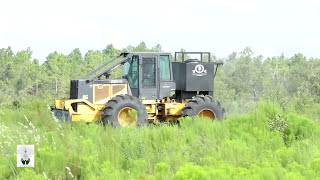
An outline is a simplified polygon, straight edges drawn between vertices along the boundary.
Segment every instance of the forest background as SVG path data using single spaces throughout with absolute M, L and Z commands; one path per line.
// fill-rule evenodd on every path
M 233 52 L 228 57 L 221 59 L 217 59 L 213 54 L 211 58 L 215 61 L 224 62 L 223 66 L 219 68 L 215 81 L 214 95 L 224 106 L 228 114 L 246 113 L 255 108 L 260 100 L 268 100 L 279 104 L 285 110 L 291 109 L 301 113 L 306 113 L 311 110 L 320 103 L 320 59 L 314 58 L 308 58 L 301 54 L 297 54 L 291 57 L 285 57 L 282 55 L 266 58 L 261 55 L 257 55 L 248 47 L 240 52 Z M 73 50 L 70 54 L 64 54 L 56 52 L 51 53 L 47 56 L 47 60 L 40 64 L 38 59 L 32 59 L 32 49 L 22 50 L 15 53 L 10 47 L 0 49 L 0 107 L 8 107 L 19 108 L 25 102 L 37 98 L 44 100 L 47 104 L 53 104 L 55 99 L 64 98 L 68 98 L 69 94 L 69 90 L 70 80 L 79 78 L 103 63 L 122 52 L 158 52 L 162 51 L 161 44 L 149 49 L 143 41 L 138 46 L 129 46 L 123 49 L 117 49 L 111 44 L 107 45 L 102 51 L 96 50 L 90 50 L 83 55 L 78 48 Z M 113 78 L 121 78 L 121 73 L 118 72 Z

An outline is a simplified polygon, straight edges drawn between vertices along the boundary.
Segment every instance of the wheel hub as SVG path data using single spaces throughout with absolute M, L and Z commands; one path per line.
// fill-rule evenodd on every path
M 213 120 L 216 118 L 216 117 L 213 111 L 209 109 L 204 109 L 202 110 L 198 113 L 198 115 L 199 117 L 204 118 L 209 118 Z
M 119 111 L 118 116 L 118 121 L 121 126 L 126 126 L 135 125 L 138 119 L 137 112 L 135 109 L 128 107 L 124 107 L 126 108 L 123 108 Z

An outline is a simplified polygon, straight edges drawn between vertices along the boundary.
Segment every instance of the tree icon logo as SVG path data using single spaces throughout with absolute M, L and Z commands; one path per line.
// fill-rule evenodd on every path
M 202 76 L 207 74 L 207 72 L 202 64 L 197 64 L 199 65 L 196 65 L 194 70 L 192 70 L 193 74 L 193 75 L 198 76 Z
M 34 167 L 34 145 L 17 145 L 17 167 Z

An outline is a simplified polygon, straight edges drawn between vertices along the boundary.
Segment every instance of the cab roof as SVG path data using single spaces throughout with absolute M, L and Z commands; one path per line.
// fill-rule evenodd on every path
M 121 55 L 125 56 L 125 57 L 130 54 L 133 55 L 173 55 L 169 52 L 128 52 L 126 53 L 121 53 Z

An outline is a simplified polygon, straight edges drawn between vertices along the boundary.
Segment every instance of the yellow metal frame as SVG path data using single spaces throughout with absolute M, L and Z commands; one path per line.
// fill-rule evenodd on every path
M 100 120 L 102 112 L 102 108 L 103 109 L 105 105 L 97 105 L 93 104 L 87 100 L 85 99 L 73 99 L 71 100 L 56 100 L 55 103 L 55 108 L 69 111 L 70 116 L 72 121 L 82 121 L 89 122 L 96 121 Z M 77 105 L 77 111 L 74 110 L 71 105 L 74 103 L 82 103 Z
M 89 122 L 98 121 L 101 119 L 102 111 L 106 103 L 102 104 L 98 104 L 98 102 L 95 102 L 95 87 L 103 86 L 107 87 L 109 92 L 109 96 L 104 98 L 106 102 L 116 95 L 123 94 L 128 92 L 128 88 L 127 84 L 121 84 L 120 85 L 124 85 L 124 87 L 121 91 L 117 92 L 118 93 L 113 92 L 113 86 L 115 85 L 119 85 L 119 84 L 94 84 L 92 88 L 93 98 L 93 103 L 92 103 L 85 99 L 72 99 L 66 100 L 62 99 L 58 100 L 55 101 L 55 108 L 57 109 L 66 110 L 68 111 L 72 121 L 82 121 Z M 76 111 L 72 108 L 72 104 L 75 104 L 73 103 L 77 103 L 77 111 Z
M 145 105 L 148 115 L 148 120 L 151 124 L 152 122 L 154 123 L 158 122 L 157 118 L 156 118 L 158 114 L 157 108 L 157 104 L 161 101 L 155 100 L 145 100 L 143 99 L 141 100 L 144 105 Z
M 61 99 L 63 100 L 55 100 L 55 108 L 58 109 L 67 110 L 69 113 L 72 121 L 82 121 L 89 122 L 98 121 L 101 119 L 102 111 L 105 105 L 94 104 L 85 99 L 77 99 L 67 100 Z M 171 99 L 162 99 L 160 100 L 141 100 L 145 106 L 148 114 L 148 121 L 151 123 L 158 123 L 160 120 L 156 118 L 160 115 L 163 121 L 168 122 L 175 122 L 181 115 L 181 111 L 185 106 L 185 101 L 178 103 Z M 72 103 L 77 103 L 77 112 L 72 107 Z M 161 108 L 161 114 L 158 109 L 159 105 Z
M 142 102 L 146 107 L 146 108 L 148 114 L 148 118 L 149 122 L 155 123 L 159 122 L 159 118 L 158 120 L 156 116 L 161 115 L 162 116 L 162 120 L 166 122 L 175 122 L 181 115 L 181 111 L 185 106 L 185 101 L 184 101 L 180 103 L 175 102 L 175 100 L 167 98 L 159 100 L 141 100 Z M 161 114 L 160 114 L 158 108 L 157 110 L 157 106 L 161 106 L 161 110 L 162 108 Z

